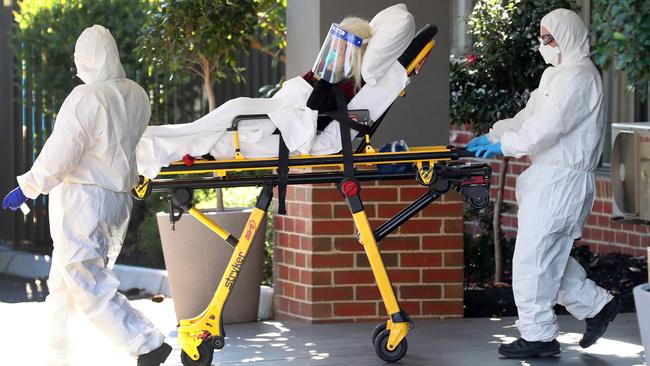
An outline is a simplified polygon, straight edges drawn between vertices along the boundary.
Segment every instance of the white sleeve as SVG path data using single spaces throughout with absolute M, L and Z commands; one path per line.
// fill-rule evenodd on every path
M 515 132 L 519 131 L 526 118 L 530 116 L 530 112 L 538 91 L 536 88 L 532 93 L 525 107 L 513 117 L 508 119 L 504 119 L 496 122 L 492 127 L 488 133 L 488 138 L 492 144 L 501 141 L 504 133 L 510 131 Z
M 505 156 L 520 157 L 538 153 L 556 144 L 562 136 L 570 132 L 583 120 L 595 103 L 589 90 L 598 90 L 593 80 L 587 83 L 575 77 L 566 80 L 556 87 L 554 91 L 543 104 L 543 108 L 526 118 L 518 131 L 505 131 L 501 137 L 502 150 Z
M 87 130 L 88 116 L 94 108 L 88 108 L 91 102 L 99 107 L 99 103 L 88 99 L 76 88 L 66 99 L 60 109 L 52 132 L 43 147 L 32 167 L 27 173 L 17 177 L 19 185 L 26 197 L 34 199 L 41 194 L 47 194 L 67 176 L 78 164 L 86 147 L 91 144 L 92 140 Z

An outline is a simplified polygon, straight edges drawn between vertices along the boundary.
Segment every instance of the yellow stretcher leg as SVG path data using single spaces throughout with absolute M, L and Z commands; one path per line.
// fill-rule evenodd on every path
M 411 326 L 410 318 L 400 308 L 387 272 L 379 251 L 374 234 L 362 204 L 359 194 L 360 187 L 357 181 L 350 179 L 345 179 L 339 186 L 341 193 L 345 196 L 352 213 L 355 225 L 360 234 L 360 241 L 363 246 L 368 259 L 387 312 L 390 317 L 386 324 L 386 328 L 390 333 L 386 347 L 388 351 L 394 351 L 405 338 Z
M 194 318 L 180 320 L 178 331 L 179 342 L 183 350 L 190 359 L 197 361 L 200 357 L 199 347 L 205 340 L 211 340 L 210 353 L 213 348 L 221 348 L 224 344 L 224 333 L 222 325 L 222 311 L 243 266 L 252 242 L 256 235 L 261 222 L 264 218 L 272 197 L 272 187 L 265 186 L 247 222 L 239 239 L 234 238 L 231 234 L 213 222 L 197 209 L 193 207 L 189 208 L 188 212 L 230 244 L 234 246 L 234 251 L 219 284 L 211 302 L 201 314 Z
M 361 237 L 360 241 L 363 246 L 368 259 L 388 315 L 397 314 L 401 311 L 396 298 L 387 272 L 379 251 L 375 238 L 365 211 L 361 211 L 353 214 L 353 218 L 356 226 L 360 233 Z M 396 323 L 388 319 L 386 329 L 390 331 L 390 335 L 387 345 L 388 350 L 393 351 L 407 335 L 409 328 L 409 322 L 400 322 Z

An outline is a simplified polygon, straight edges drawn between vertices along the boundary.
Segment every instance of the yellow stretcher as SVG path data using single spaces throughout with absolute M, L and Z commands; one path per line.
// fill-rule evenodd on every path
M 343 154 L 322 156 L 300 156 L 284 158 L 247 159 L 238 154 L 231 160 L 199 160 L 189 163 L 177 162 L 164 169 L 156 179 L 151 180 L 143 178 L 132 193 L 137 199 L 144 199 L 153 191 L 164 191 L 170 193 L 171 208 L 170 217 L 172 223 L 178 221 L 184 213 L 188 213 L 200 221 L 233 247 L 234 251 L 211 302 L 202 313 L 193 318 L 180 320 L 178 335 L 182 349 L 181 358 L 184 366 L 211 365 L 214 350 L 223 348 L 225 332 L 221 321 L 222 311 L 246 258 L 250 247 L 272 199 L 273 187 L 293 184 L 338 183 L 338 188 L 349 207 L 363 247 L 367 256 L 389 318 L 386 322 L 379 324 L 372 333 L 372 341 L 377 354 L 383 361 L 396 362 L 407 353 L 406 335 L 414 325 L 407 313 L 400 308 L 379 250 L 378 242 L 443 194 L 453 189 L 459 191 L 471 206 L 478 209 L 485 207 L 489 200 L 490 165 L 464 163 L 458 160 L 473 155 L 463 150 L 445 146 L 416 147 L 404 152 L 377 152 L 371 145 L 371 137 L 383 117 L 362 132 L 362 141 L 353 153 L 350 144 L 350 124 L 341 124 Z M 262 186 L 261 194 L 240 236 L 236 237 L 212 221 L 193 206 L 192 189 Z M 415 178 L 420 185 L 429 188 L 425 194 L 374 231 L 362 206 L 360 181 L 407 179 Z M 420 31 L 407 51 L 414 53 L 406 69 L 409 75 L 417 74 L 434 45 L 435 26 L 428 26 Z M 397 172 L 383 172 L 376 168 L 381 164 L 400 164 L 409 163 L 412 168 Z M 229 173 L 250 171 L 258 174 L 247 177 L 235 176 Z M 317 172 L 289 172 L 289 168 L 311 168 Z M 214 173 L 213 177 L 186 177 L 204 173 Z M 239 116 L 232 124 L 236 131 L 238 121 L 252 116 Z M 348 111 L 347 116 L 364 111 Z M 346 116 L 337 115 L 337 122 Z M 235 133 L 235 143 L 238 148 L 237 134 Z

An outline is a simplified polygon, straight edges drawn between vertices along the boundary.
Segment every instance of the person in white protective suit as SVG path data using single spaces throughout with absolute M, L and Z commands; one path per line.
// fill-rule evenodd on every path
M 586 331 L 579 343 L 585 349 L 599 339 L 619 311 L 618 300 L 586 277 L 586 273 L 579 263 L 569 256 L 574 241 L 579 238 L 594 201 L 595 191 L 594 171 L 598 165 L 604 142 L 603 91 L 600 74 L 589 58 L 588 31 L 576 12 L 557 8 L 541 19 L 539 50 L 546 62 L 552 65 L 543 72 L 538 89 L 533 91 L 526 107 L 512 118 L 496 122 L 487 135 L 478 137 L 468 144 L 468 150 L 475 151 L 477 156 L 489 157 L 501 154 L 516 158 L 528 156 L 532 164 L 516 181 L 516 197 L 518 205 L 518 231 L 513 261 L 513 289 L 519 317 L 516 324 L 522 338 L 512 343 L 500 346 L 499 353 L 508 357 L 553 356 L 561 351 L 556 339 L 559 329 L 552 307 L 557 303 L 563 305 L 578 320 L 586 319 Z
M 171 351 L 162 334 L 117 291 L 119 280 L 111 269 L 120 250 L 128 226 L 132 205 L 129 190 L 137 184 L 138 178 L 136 167 L 135 147 L 148 124 L 151 113 L 149 100 L 144 90 L 136 83 L 126 78 L 115 41 L 107 29 L 97 24 L 84 30 L 77 40 L 74 57 L 78 77 L 85 83 L 76 87 L 64 101 L 57 116 L 53 131 L 30 170 L 17 178 L 19 186 L 6 197 L 4 205 L 14 210 L 29 198 L 35 199 L 42 194 L 49 194 L 49 215 L 51 235 L 54 245 L 48 285 L 50 294 L 45 301 L 51 314 L 48 340 L 48 364 L 53 365 L 68 365 L 74 338 L 68 328 L 73 310 L 84 315 L 118 345 L 137 359 L 138 366 L 150 366 L 162 364 Z M 101 344 L 96 351 L 101 354 Z

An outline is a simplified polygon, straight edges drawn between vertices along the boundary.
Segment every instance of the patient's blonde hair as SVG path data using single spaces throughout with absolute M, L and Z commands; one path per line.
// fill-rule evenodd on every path
M 369 40 L 372 35 L 372 30 L 367 20 L 356 17 L 347 17 L 340 22 L 340 27 L 347 31 L 352 33 L 365 40 Z M 361 75 L 361 67 L 364 54 L 367 47 L 367 42 L 364 42 L 359 51 L 353 65 L 353 76 L 355 83 L 355 90 L 359 90 L 361 87 L 362 76 Z

